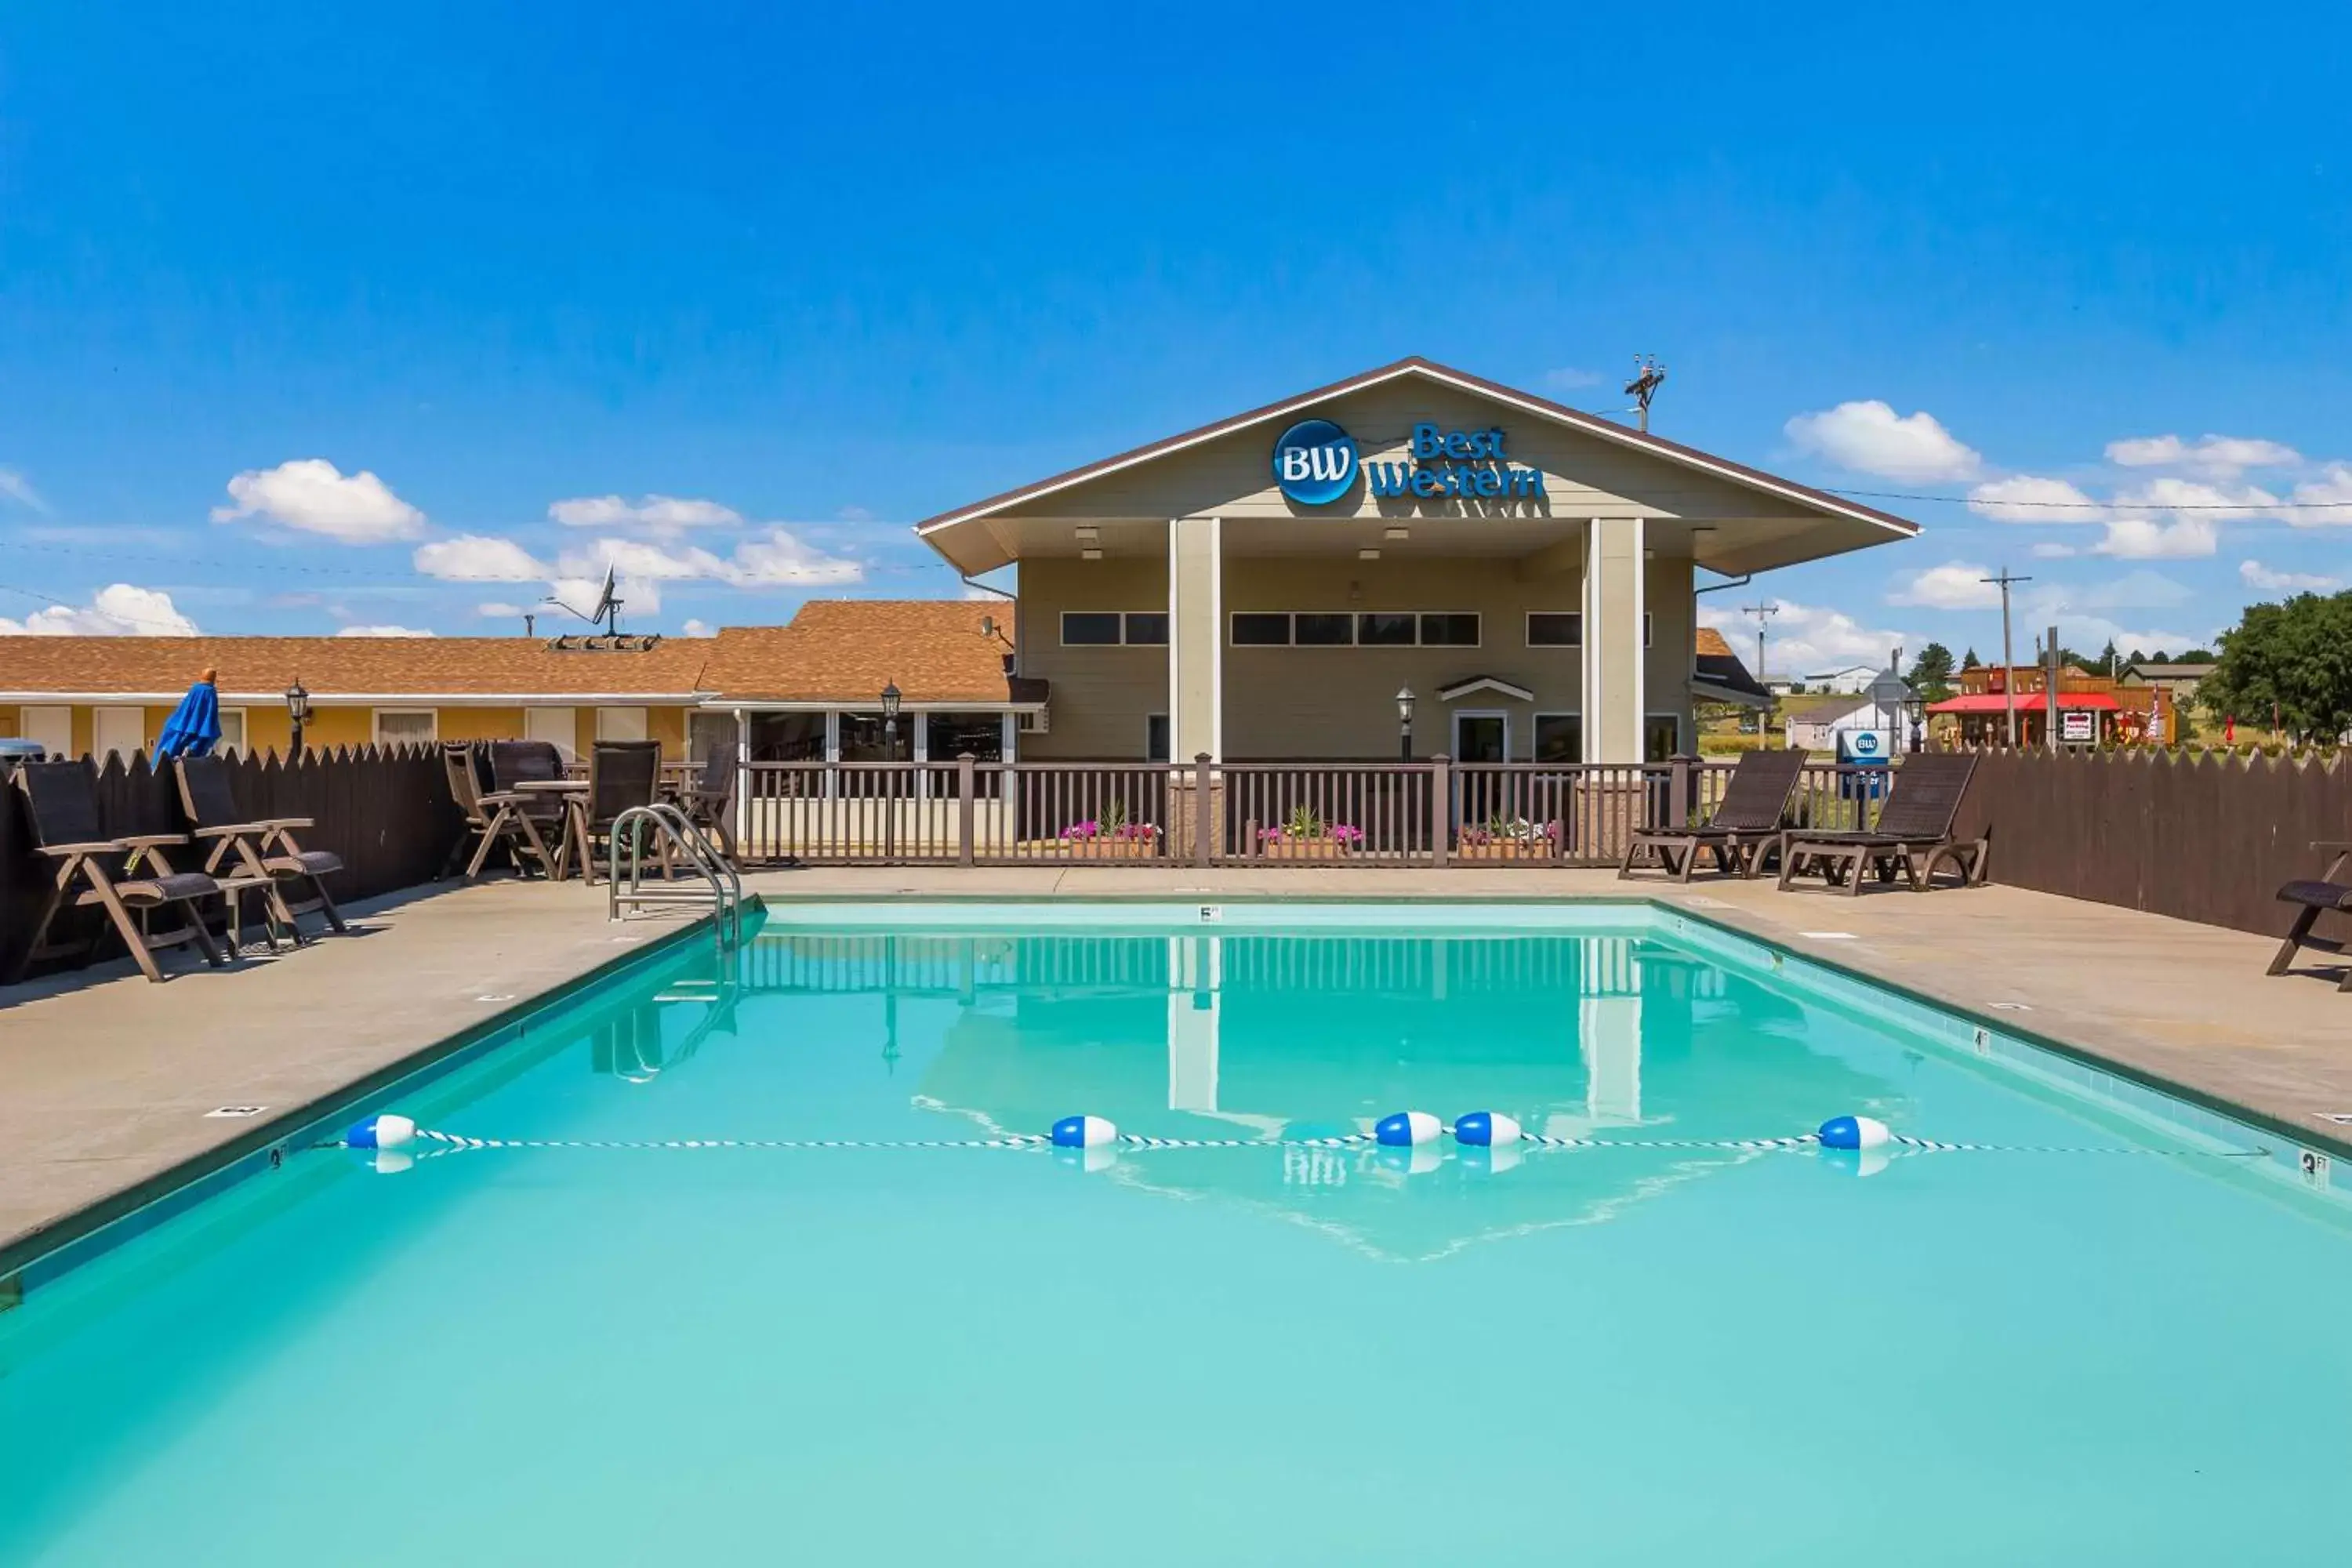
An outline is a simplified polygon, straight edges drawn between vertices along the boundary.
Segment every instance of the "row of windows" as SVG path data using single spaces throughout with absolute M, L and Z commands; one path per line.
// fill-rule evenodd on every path
M 1459 612 L 1236 612 L 1231 616 L 1230 641 L 1234 647 L 1480 647 L 1482 616 Z M 1170 636 L 1167 612 L 1063 612 L 1061 639 L 1064 646 L 1166 646 Z M 1581 646 L 1580 612 L 1529 612 L 1526 618 L 1526 646 L 1532 647 L 1573 647 Z M 1643 614 L 1643 646 L 1652 646 L 1653 616 Z

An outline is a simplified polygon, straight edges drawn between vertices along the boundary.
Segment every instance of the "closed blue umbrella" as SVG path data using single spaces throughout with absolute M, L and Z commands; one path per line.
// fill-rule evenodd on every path
M 208 668 L 166 720 L 153 752 L 158 758 L 208 755 L 222 736 L 214 672 Z

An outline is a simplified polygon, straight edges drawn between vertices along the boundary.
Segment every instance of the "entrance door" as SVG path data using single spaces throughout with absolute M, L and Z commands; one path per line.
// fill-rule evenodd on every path
M 1501 763 L 1507 760 L 1507 715 L 1498 711 L 1457 711 L 1454 717 L 1454 761 L 1464 763 Z

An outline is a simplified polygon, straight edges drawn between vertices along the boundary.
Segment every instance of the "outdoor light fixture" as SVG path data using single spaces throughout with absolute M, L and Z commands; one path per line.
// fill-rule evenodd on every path
M 1383 530 L 1382 539 L 1389 542 L 1403 542 L 1409 539 L 1410 532 L 1408 528 L 1401 526 L 1391 526 Z
M 1097 528 L 1091 526 L 1079 526 L 1073 531 L 1076 542 L 1082 544 L 1094 544 L 1099 542 L 1099 532 Z
M 1396 695 L 1395 700 L 1401 731 L 1401 755 L 1402 760 L 1411 761 L 1412 754 L 1412 731 L 1416 698 L 1410 687 L 1402 687 Z
M 886 721 L 894 724 L 901 707 L 902 694 L 893 682 L 887 684 L 880 694 L 880 700 Z
M 304 727 L 310 713 L 310 695 L 300 681 L 298 674 L 284 695 L 290 723 L 290 737 L 289 756 L 299 756 L 302 751 Z
M 1364 561 L 1378 561 L 1381 557 L 1381 552 L 1378 548 L 1365 547 L 1359 550 L 1359 559 Z
M 1103 559 L 1103 552 L 1098 548 L 1081 549 L 1080 555 L 1083 561 L 1099 561 Z

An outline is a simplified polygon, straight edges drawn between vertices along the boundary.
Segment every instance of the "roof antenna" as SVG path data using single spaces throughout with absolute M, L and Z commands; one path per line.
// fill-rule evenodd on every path
M 1654 355 L 1637 355 L 1633 357 L 1637 371 L 1637 376 L 1624 385 L 1623 392 L 1636 398 L 1638 408 L 1638 429 L 1643 433 L 1648 433 L 1651 404 L 1659 387 L 1666 377 L 1666 371 L 1656 360 Z
M 604 626 L 604 636 L 616 637 L 618 613 L 624 603 L 615 594 L 615 566 L 609 560 L 596 604 L 591 612 L 583 614 L 555 595 L 550 595 L 540 602 L 554 605 L 578 618 Z
M 530 638 L 535 637 L 535 615 L 526 611 L 522 616 L 525 623 L 525 637 Z

